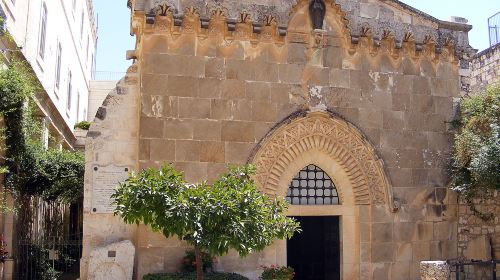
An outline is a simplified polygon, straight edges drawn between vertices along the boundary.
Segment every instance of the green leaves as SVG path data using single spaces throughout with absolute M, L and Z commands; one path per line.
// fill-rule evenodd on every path
M 453 181 L 454 189 L 462 193 L 469 202 L 476 197 L 487 196 L 491 191 L 500 189 L 500 83 L 489 87 L 483 92 L 476 93 L 470 97 L 464 99 L 461 104 L 461 114 L 459 131 L 455 137 L 455 141 L 453 159 Z
M 39 86 L 34 76 L 24 64 L 13 60 L 6 69 L 0 70 L 0 114 L 3 119 L 4 129 L 0 130 L 0 152 L 5 152 L 5 158 L 0 158 L 0 173 L 6 173 L 6 185 L 12 189 L 14 194 L 27 195 L 33 195 L 41 197 L 46 201 L 52 201 L 75 202 L 83 196 L 84 158 L 82 153 L 43 147 L 39 140 L 41 136 L 41 124 L 36 115 L 38 109 L 34 100 L 34 95 Z
M 0 112 L 8 112 L 18 107 L 29 97 L 34 93 L 36 89 L 34 76 L 28 69 L 26 65 L 18 61 L 12 61 L 5 70 L 0 71 Z
M 260 251 L 271 244 L 276 239 L 290 238 L 299 228 L 298 223 L 292 219 L 286 217 L 287 203 L 281 198 L 269 197 L 259 192 L 251 177 L 256 168 L 250 165 L 232 168 L 211 185 L 204 183 L 193 185 L 186 183 L 181 173 L 177 172 L 171 165 L 165 165 L 160 170 L 152 169 L 147 169 L 136 175 L 134 174 L 126 181 L 122 183 L 113 196 L 116 206 L 115 214 L 120 216 L 128 223 L 143 223 L 151 226 L 154 230 L 162 233 L 167 237 L 176 236 L 212 255 L 224 255 L 231 249 L 235 249 L 241 256 L 245 256 L 252 252 Z

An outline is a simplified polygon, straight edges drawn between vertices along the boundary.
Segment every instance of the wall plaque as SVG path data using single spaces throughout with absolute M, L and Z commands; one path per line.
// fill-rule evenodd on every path
M 92 184 L 93 188 L 92 193 L 92 206 L 91 213 L 113 213 L 115 207 L 111 205 L 111 195 L 113 194 L 119 183 L 125 181 L 128 177 L 130 169 L 129 167 L 111 165 L 105 166 L 96 166 L 98 165 L 92 167 Z

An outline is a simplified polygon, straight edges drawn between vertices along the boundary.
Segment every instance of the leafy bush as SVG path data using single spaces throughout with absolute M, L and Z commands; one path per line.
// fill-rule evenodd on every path
M 183 259 L 182 261 L 183 271 L 189 272 L 193 272 L 196 271 L 196 256 L 194 250 L 188 250 L 187 252 L 186 250 L 186 255 Z M 214 259 L 211 255 L 205 252 L 201 252 L 201 254 L 203 265 L 203 271 L 212 271 L 213 267 Z
M 256 168 L 250 165 L 231 168 L 228 173 L 224 174 L 211 185 L 204 183 L 196 185 L 188 184 L 184 179 L 182 174 L 174 169 L 171 165 L 167 164 L 159 170 L 151 168 L 144 170 L 138 175 L 134 174 L 118 187 L 113 197 L 116 207 L 115 214 L 120 215 L 126 223 L 150 225 L 154 231 L 161 232 L 165 237 L 176 236 L 195 248 L 198 277 L 201 279 L 203 274 L 201 255 L 201 250 L 214 255 L 224 255 L 231 249 L 235 249 L 241 256 L 245 256 L 253 252 L 262 250 L 271 244 L 276 239 L 290 238 L 299 228 L 299 224 L 294 220 L 286 216 L 286 210 L 288 205 L 284 199 L 275 197 L 270 197 L 260 192 L 252 178 Z
M 259 279 L 264 280 L 291 280 L 293 279 L 295 274 L 293 268 L 289 267 L 285 267 L 271 266 L 270 267 L 264 266 L 263 268 L 264 270 L 262 274 Z
M 74 202 L 81 198 L 83 190 L 84 158 L 83 153 L 52 149 L 46 149 L 40 141 L 42 133 L 41 123 L 36 114 L 36 107 L 34 99 L 34 93 L 39 87 L 33 75 L 23 63 L 14 61 L 5 69 L 0 70 L 0 114 L 6 127 L 0 131 L 0 151 L 4 152 L 5 156 L 0 163 L 0 173 L 6 173 L 5 179 L 6 185 L 17 195 L 38 196 L 47 201 L 61 200 L 67 202 Z
M 475 199 L 491 195 L 492 191 L 500 190 L 500 83 L 489 87 L 485 90 L 463 99 L 461 103 L 460 118 L 458 122 L 458 132 L 455 137 L 453 159 L 453 172 L 452 180 L 453 188 L 457 191 L 470 203 Z
M 13 60 L 8 66 L 7 68 L 0 71 L 0 112 L 9 112 L 16 109 L 23 104 L 28 97 L 30 97 L 37 88 L 34 81 L 36 79 L 25 64 L 18 61 Z
M 144 275 L 143 280 L 196 280 L 196 273 L 192 272 L 187 273 L 172 273 L 152 274 Z M 203 276 L 205 280 L 248 280 L 248 278 L 235 273 L 207 273 Z
M 74 127 L 75 129 L 80 128 L 78 129 L 89 130 L 91 123 L 87 121 L 82 121 L 80 122 L 75 124 Z

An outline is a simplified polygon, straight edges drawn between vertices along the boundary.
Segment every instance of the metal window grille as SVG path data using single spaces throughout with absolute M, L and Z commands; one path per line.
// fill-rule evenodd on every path
M 286 200 L 293 205 L 339 205 L 339 196 L 336 188 L 330 177 L 320 168 L 314 165 L 309 165 L 301 170 L 293 179 L 291 183 L 286 196 Z

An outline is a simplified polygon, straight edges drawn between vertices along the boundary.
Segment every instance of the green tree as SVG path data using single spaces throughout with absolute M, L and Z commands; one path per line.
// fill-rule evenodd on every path
M 490 86 L 483 91 L 474 94 L 463 99 L 460 105 L 460 118 L 458 122 L 458 131 L 455 137 L 454 145 L 452 179 L 453 188 L 460 193 L 471 206 L 472 210 L 481 216 L 486 219 L 487 217 L 476 211 L 473 205 L 473 199 L 488 196 L 495 190 L 500 190 L 500 84 Z
M 176 236 L 194 247 L 196 256 L 197 274 L 197 279 L 203 279 L 201 252 L 205 251 L 212 255 L 220 256 L 226 254 L 229 249 L 235 249 L 242 257 L 256 251 L 260 251 L 271 244 L 276 239 L 290 238 L 299 228 L 298 223 L 293 219 L 286 217 L 287 203 L 282 199 L 265 195 L 258 191 L 255 183 L 251 177 L 255 170 L 253 166 L 234 167 L 209 186 L 206 182 L 196 185 L 188 184 L 184 179 L 182 173 L 178 172 L 170 165 L 165 165 L 159 170 L 150 168 L 132 176 L 120 185 L 113 196 L 116 207 L 115 214 L 121 216 L 127 224 L 142 223 L 151 226 L 154 231 L 161 232 L 165 237 Z

